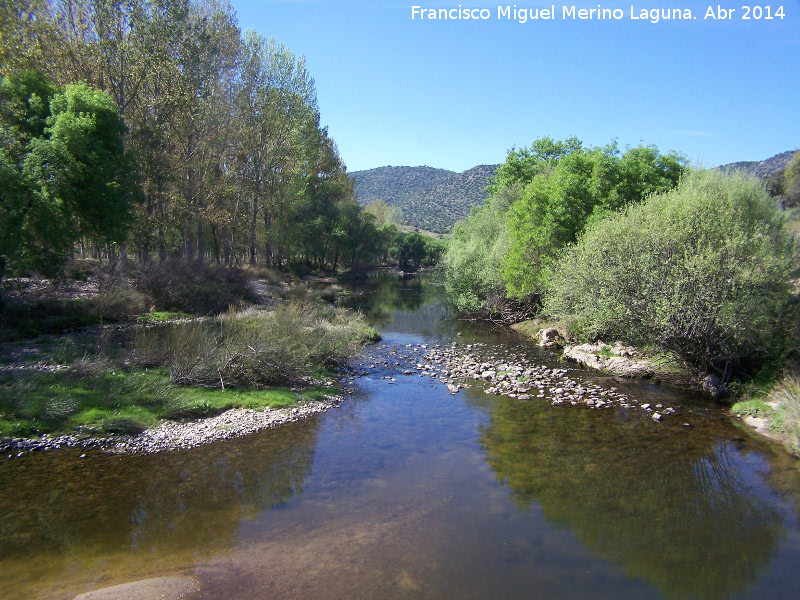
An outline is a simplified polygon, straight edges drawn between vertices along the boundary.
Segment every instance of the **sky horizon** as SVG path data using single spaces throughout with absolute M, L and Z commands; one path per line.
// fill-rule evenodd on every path
M 350 172 L 386 166 L 428 166 L 460 172 L 478 165 L 503 163 L 510 148 L 525 146 L 544 135 L 559 139 L 576 136 L 589 146 L 603 146 L 616 139 L 620 147 L 654 144 L 663 152 L 674 150 L 686 155 L 691 163 L 712 167 L 733 162 L 763 160 L 800 146 L 800 0 L 789 0 L 774 5 L 749 8 L 749 20 L 742 3 L 658 2 L 642 5 L 617 3 L 545 2 L 494 3 L 345 0 L 231 0 L 242 30 L 253 29 L 304 56 L 316 85 L 322 124 L 327 126 Z M 431 7 L 462 19 L 419 19 Z M 596 9 L 588 19 L 579 19 L 581 9 Z M 662 9 L 682 18 L 663 19 Z M 466 9 L 478 19 L 464 19 Z M 529 18 L 538 8 L 540 19 Z

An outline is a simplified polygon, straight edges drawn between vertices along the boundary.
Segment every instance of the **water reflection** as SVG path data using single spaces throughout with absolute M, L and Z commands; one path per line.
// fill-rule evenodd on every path
M 146 456 L 115 456 L 95 452 L 80 460 L 75 452 L 38 453 L 0 463 L 0 559 L 0 597 L 14 590 L 19 594 L 7 597 L 34 597 L 27 586 L 37 568 L 51 580 L 95 581 L 125 579 L 119 563 L 108 568 L 108 556 L 127 554 L 124 562 L 130 574 L 191 567 L 194 561 L 229 547 L 236 541 L 241 522 L 301 495 L 304 482 L 312 471 L 319 423 L 314 417 L 302 423 L 286 425 L 280 429 L 186 451 Z
M 538 503 L 546 520 L 568 528 L 597 556 L 623 566 L 627 575 L 655 584 L 668 598 L 725 599 L 743 591 L 755 581 L 782 540 L 784 521 L 774 508 L 774 498 L 768 500 L 752 486 L 743 456 L 699 422 L 691 430 L 679 424 L 669 428 L 633 419 L 621 419 L 611 411 L 555 410 L 500 399 L 492 406 L 489 424 L 482 428 L 480 440 L 498 480 L 510 488 L 514 502 L 523 509 Z

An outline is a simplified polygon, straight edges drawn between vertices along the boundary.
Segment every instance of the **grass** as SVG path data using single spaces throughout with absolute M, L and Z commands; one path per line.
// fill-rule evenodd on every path
M 740 416 L 747 416 L 759 418 L 771 418 L 775 416 L 775 409 L 761 400 L 757 399 L 751 399 L 749 400 L 741 401 L 734 404 L 731 408 L 731 412 Z
M 192 318 L 192 315 L 183 312 L 175 311 L 152 311 L 139 316 L 138 320 L 143 323 L 160 323 L 178 320 L 188 319 Z
M 296 299 L 268 311 L 255 309 L 240 311 L 231 310 L 217 318 L 165 324 L 139 329 L 134 344 L 134 360 L 139 366 L 167 367 L 171 381 L 183 385 L 226 388 L 260 388 L 294 383 L 310 372 L 320 368 L 335 368 L 343 363 L 365 343 L 379 338 L 377 332 L 366 325 L 361 316 L 356 313 L 305 299 Z
M 768 396 L 770 401 L 778 403 L 776 411 L 776 425 L 784 435 L 786 449 L 796 456 L 800 456 L 800 379 L 794 375 L 789 375 L 784 378 L 771 389 Z
M 297 391 L 283 387 L 264 389 L 210 389 L 197 386 L 185 387 L 172 384 L 165 370 L 136 370 L 132 371 L 105 371 L 95 375 L 81 376 L 65 371 L 52 373 L 32 372 L 15 377 L 5 374 L 0 380 L 0 436 L 27 436 L 46 433 L 61 434 L 84 428 L 96 433 L 137 433 L 148 427 L 156 426 L 161 419 L 199 418 L 214 415 L 233 408 L 263 409 L 288 407 L 307 400 L 314 400 L 339 391 L 337 387 L 314 386 Z
M 189 319 L 181 312 L 150 313 L 134 328 L 65 337 L 43 337 L 25 344 L 6 345 L 11 361 L 29 367 L 0 372 L 0 435 L 19 437 L 47 433 L 60 434 L 79 430 L 92 434 L 137 433 L 165 419 L 204 418 L 232 408 L 280 408 L 340 391 L 336 387 L 318 386 L 319 380 L 331 380 L 335 370 L 366 343 L 380 338 L 376 331 L 368 327 L 359 314 L 306 299 L 299 298 L 269 310 L 230 311 L 215 318 Z M 60 366 L 56 371 L 31 369 L 33 362 Z

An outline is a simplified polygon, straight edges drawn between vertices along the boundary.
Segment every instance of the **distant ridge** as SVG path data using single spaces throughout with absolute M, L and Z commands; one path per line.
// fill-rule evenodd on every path
M 782 171 L 786 168 L 797 151 L 791 150 L 776 155 L 763 161 L 742 161 L 719 166 L 718 169 L 728 172 L 739 171 L 756 177 L 765 178 L 778 172 Z
M 349 173 L 355 181 L 355 191 L 359 204 L 366 205 L 377 200 L 383 200 L 388 205 L 400 209 L 403 222 L 408 225 L 439 233 L 449 233 L 457 220 L 466 218 L 473 206 L 481 205 L 488 196 L 486 189 L 490 177 L 493 177 L 499 165 L 479 165 L 461 173 L 425 166 L 410 167 L 406 166 L 387 166 Z M 739 171 L 754 176 L 765 178 L 782 171 L 787 167 L 796 151 L 790 150 L 761 161 L 741 161 L 716 167 L 727 172 Z
M 481 204 L 488 197 L 485 188 L 499 165 L 479 165 L 461 173 L 424 166 L 414 167 L 402 167 L 388 166 L 349 173 L 355 181 L 355 191 L 359 204 L 366 205 L 377 200 L 383 200 L 386 204 L 400 209 L 402 219 L 406 224 L 438 233 L 448 233 L 457 220 L 465 218 L 473 206 Z

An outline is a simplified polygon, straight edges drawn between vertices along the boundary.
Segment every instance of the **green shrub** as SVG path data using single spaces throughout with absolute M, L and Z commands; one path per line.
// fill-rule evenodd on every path
M 119 321 L 146 312 L 149 299 L 146 295 L 124 282 L 110 282 L 101 286 L 97 297 L 91 300 L 100 321 Z
M 796 246 L 774 202 L 770 200 L 758 182 L 738 176 L 727 176 L 713 170 L 689 174 L 674 191 L 650 197 L 646 202 L 598 222 L 562 254 L 552 274 L 544 310 L 556 319 L 571 321 L 573 331 L 585 339 L 603 337 L 670 351 L 700 372 L 717 372 L 727 379 L 733 368 L 747 368 L 780 352 L 791 301 L 790 274 L 796 263 Z
M 518 192 L 518 187 L 513 190 L 504 190 L 480 209 L 473 209 L 466 221 L 456 225 L 443 258 L 446 281 L 446 293 L 451 306 L 458 314 L 475 314 L 487 310 L 488 306 L 498 296 L 505 297 L 505 283 L 500 272 L 502 262 L 509 250 L 509 242 L 508 231 L 505 220 L 505 213 Z

